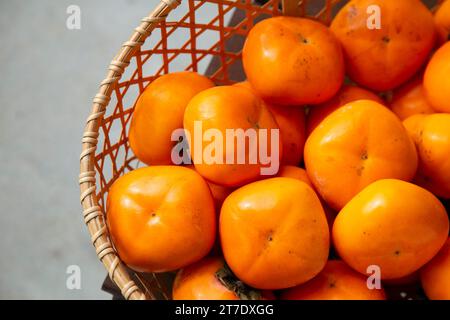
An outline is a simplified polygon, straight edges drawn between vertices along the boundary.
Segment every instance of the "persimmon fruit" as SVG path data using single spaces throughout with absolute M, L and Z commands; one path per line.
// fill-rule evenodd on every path
M 392 178 L 409 181 L 414 178 L 417 168 L 417 153 L 413 142 L 400 120 L 386 107 L 370 100 L 358 100 L 347 104 L 326 117 L 323 121 L 308 137 L 305 147 L 305 163 L 308 174 L 316 189 L 324 200 L 335 210 L 339 210 L 360 191 L 369 184 L 379 179 Z
M 432 300 L 450 300 L 450 238 L 449 238 L 436 256 L 424 267 L 422 269 L 420 273 L 421 283 L 427 297 Z
M 220 234 L 222 249 L 226 262 L 237 277 L 250 286 L 261 289 L 279 289 L 291 287 L 308 281 L 320 272 L 327 260 L 329 248 L 329 233 L 326 218 L 321 203 L 314 190 L 304 182 L 291 178 L 280 177 L 263 180 L 249 184 L 233 192 L 225 201 L 222 207 L 220 218 Z
M 415 77 L 415 78 L 395 90 L 394 90 L 390 104 L 392 110 L 402 121 L 409 117 L 418 114 L 431 114 L 435 112 L 426 98 L 421 77 Z
M 439 6 L 439 7 L 435 13 L 434 16 L 434 20 L 437 27 L 437 28 L 439 43 L 442 44 L 450 40 L 450 1 L 446 0 Z
M 306 124 L 308 136 L 329 114 L 330 114 L 336 110 L 340 107 L 350 102 L 358 100 L 372 100 L 381 104 L 384 104 L 384 102 L 379 96 L 372 92 L 363 88 L 351 85 L 344 85 L 336 95 L 330 100 L 324 103 L 310 108 L 307 118 Z
M 218 257 L 207 257 L 179 271 L 176 276 L 172 290 L 172 296 L 174 300 L 240 300 L 244 299 L 261 300 L 271 300 L 276 299 L 271 291 L 259 291 L 242 285 L 229 271 L 226 267 L 222 258 Z
M 342 261 L 336 260 L 330 260 L 319 274 L 311 280 L 303 284 L 287 290 L 281 294 L 281 299 L 286 300 L 385 300 L 386 296 L 383 289 L 369 289 L 367 283 L 367 278 L 361 274 L 353 270 Z
M 134 270 L 142 272 L 159 272 L 172 271 L 186 266 L 204 257 L 212 249 L 216 236 L 216 217 L 213 200 L 207 184 L 201 176 L 193 170 L 179 166 L 153 166 L 134 170 L 116 180 L 109 190 L 107 205 L 107 217 L 108 229 L 117 251 L 123 261 Z
M 340 211 L 335 220 L 332 232 L 334 246 L 341 258 L 351 267 L 362 274 L 366 274 L 368 266 L 379 266 L 382 279 L 395 279 L 407 276 L 416 271 L 432 259 L 447 240 L 449 229 L 449 221 L 445 208 L 433 194 L 422 188 L 408 182 L 392 179 L 384 179 L 372 183 L 359 193 Z
M 343 7 L 332 21 L 331 29 L 342 44 L 348 74 L 353 81 L 362 86 L 377 91 L 386 91 L 394 88 L 405 82 L 415 74 L 426 60 L 434 45 L 436 36 L 435 27 L 432 14 L 420 0 L 351 0 Z
M 302 168 L 294 166 L 287 165 L 285 166 L 281 166 L 277 176 L 280 177 L 284 177 L 296 179 L 305 182 L 309 187 L 314 188 L 311 181 L 308 176 L 306 170 Z
M 303 159 L 303 151 L 306 138 L 305 127 L 305 111 L 303 107 L 295 106 L 282 106 L 264 102 L 272 114 L 280 129 L 281 140 L 283 145 L 283 153 L 281 163 L 285 165 L 291 165 L 295 166 L 300 164 Z M 256 94 L 258 94 L 248 81 L 244 81 L 234 85 L 246 88 L 253 91 Z
M 263 101 L 250 90 L 236 86 L 222 86 L 208 89 L 198 94 L 189 102 L 184 115 L 184 127 L 191 135 L 190 149 L 191 157 L 197 171 L 206 179 L 216 184 L 229 187 L 237 187 L 261 178 L 262 173 L 261 168 L 272 166 L 275 162 L 279 164 L 282 156 L 282 145 L 278 126 L 273 116 Z M 204 135 L 210 129 L 223 139 L 218 144 L 222 152 L 221 156 L 216 154 L 217 150 L 208 152 L 210 144 L 218 142 L 214 139 L 208 143 L 203 141 Z M 248 143 L 247 139 L 241 139 L 242 143 L 238 143 L 238 131 L 244 134 L 249 130 L 255 133 L 255 148 L 251 148 L 252 143 Z M 266 148 L 267 154 L 270 158 L 270 164 L 264 164 L 257 153 L 262 148 Z M 261 139 L 260 130 L 265 130 L 267 139 Z M 229 130 L 235 130 L 231 139 L 227 139 Z M 242 163 L 238 163 L 239 154 L 244 155 Z M 199 123 L 202 127 L 199 133 L 195 128 Z M 252 155 L 256 156 L 253 164 L 250 160 Z M 273 129 L 278 133 L 278 137 L 273 135 Z M 278 169 L 278 165 L 273 167 Z M 230 157 L 232 161 L 228 161 Z
M 183 128 L 183 118 L 186 106 L 191 99 L 198 93 L 206 89 L 214 86 L 214 83 L 206 77 L 193 72 L 179 72 L 164 75 L 151 82 L 140 96 L 136 104 L 133 114 L 129 131 L 129 142 L 131 148 L 138 159 L 148 165 L 170 165 L 174 164 L 172 160 L 172 151 L 175 143 L 171 138 L 174 130 Z
M 423 84 L 426 96 L 433 109 L 437 111 L 437 112 L 450 113 L 450 76 L 449 78 L 450 70 L 450 42 L 447 42 L 435 52 L 426 68 L 424 76 Z
M 243 48 L 242 61 L 247 79 L 264 100 L 270 103 L 281 105 L 292 105 L 299 106 L 305 104 L 316 104 L 324 102 L 336 94 L 344 80 L 344 63 L 342 50 L 338 41 L 326 26 L 318 22 L 309 19 L 293 17 L 280 16 L 267 19 L 256 24 L 249 32 Z
M 314 186 L 309 178 L 305 169 L 293 166 L 282 166 L 279 171 L 277 177 L 282 177 L 293 178 L 305 182 L 309 186 L 314 189 Z M 320 199 L 325 213 L 330 232 L 331 234 L 331 229 L 334 220 L 337 214 L 334 210 L 329 207 L 322 199 Z
M 442 114 L 420 115 L 412 116 L 404 121 L 404 124 L 410 134 L 416 145 L 419 157 L 419 165 L 416 177 L 415 182 L 438 196 L 446 199 L 450 199 L 450 114 Z
M 172 291 L 172 296 L 174 300 L 239 300 L 238 296 L 232 291 L 224 286 L 219 280 L 215 274 L 225 267 L 222 259 L 215 257 L 208 257 L 178 271 L 174 283 Z

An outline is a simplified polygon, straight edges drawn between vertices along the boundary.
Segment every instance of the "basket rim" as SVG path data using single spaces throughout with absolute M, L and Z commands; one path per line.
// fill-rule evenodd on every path
M 109 277 L 119 288 L 123 296 L 128 300 L 155 299 L 155 297 L 144 293 L 130 276 L 125 266 L 121 261 L 111 242 L 105 221 L 105 214 L 98 201 L 96 193 L 95 153 L 97 149 L 100 125 L 110 101 L 113 90 L 128 66 L 132 58 L 158 24 L 166 20 L 170 12 L 181 4 L 181 0 L 160 0 L 160 2 L 150 14 L 142 19 L 140 25 L 136 27 L 129 40 L 124 43 L 117 54 L 110 63 L 106 77 L 100 84 L 99 92 L 94 96 L 91 112 L 87 119 L 82 138 L 82 151 L 80 157 L 80 173 L 79 177 L 80 195 L 80 200 L 83 210 L 83 218 L 91 237 L 91 241 L 98 257 L 108 271 Z

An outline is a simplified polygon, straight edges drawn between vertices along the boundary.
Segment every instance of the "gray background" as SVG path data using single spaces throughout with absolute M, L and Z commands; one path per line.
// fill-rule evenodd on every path
M 105 77 L 107 65 L 141 19 L 149 13 L 159 1 L 155 0 L 0 0 L 0 77 L 0 189 L 0 299 L 109 299 L 110 295 L 99 291 L 106 273 L 90 243 L 87 230 L 82 220 L 78 184 L 80 144 L 84 121 L 90 112 L 92 98 L 96 94 L 99 82 Z M 66 285 L 66 270 L 69 265 L 78 265 L 81 269 L 82 290 L 67 290 Z M 66 9 L 71 3 L 81 7 L 81 30 L 67 30 L 66 25 Z

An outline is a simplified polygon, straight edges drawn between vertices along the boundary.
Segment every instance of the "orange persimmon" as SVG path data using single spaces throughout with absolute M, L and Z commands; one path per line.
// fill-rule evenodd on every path
M 336 260 L 329 260 L 322 271 L 313 279 L 299 286 L 289 289 L 282 293 L 281 299 L 288 300 L 385 300 L 386 296 L 383 289 L 369 289 L 367 283 L 367 278 L 361 274 L 353 270 L 342 261 Z
M 431 12 L 420 0 L 351 0 L 339 12 L 331 24 L 331 29 L 340 41 L 342 45 L 345 57 L 347 72 L 351 79 L 360 85 L 376 91 L 384 91 L 392 89 L 402 84 L 414 75 L 426 60 L 434 45 L 436 36 L 435 26 Z
M 173 132 L 177 129 L 183 128 L 183 118 L 185 109 L 188 103 L 197 93 L 214 86 L 214 83 L 206 77 L 193 72 L 179 72 L 164 75 L 153 81 L 144 91 L 140 96 L 136 104 L 133 114 L 129 131 L 129 142 L 131 148 L 138 159 L 148 165 L 169 165 L 173 164 L 171 156 L 175 142 L 171 138 Z
M 450 114 L 443 114 L 419 115 L 410 117 L 404 121 L 404 125 L 410 134 L 416 145 L 419 157 L 419 166 L 415 182 L 440 197 L 450 199 Z
M 279 177 L 283 177 L 292 178 L 305 182 L 306 184 L 312 188 L 314 188 L 309 178 L 305 169 L 298 167 L 287 165 L 285 166 L 281 166 L 277 176 Z
M 334 222 L 332 233 L 334 246 L 341 258 L 351 267 L 361 273 L 366 274 L 368 266 L 379 266 L 381 275 L 381 279 L 396 279 L 407 276 L 419 269 L 434 257 L 447 239 L 449 230 L 449 221 L 445 208 L 435 196 L 427 190 L 408 182 L 392 179 L 375 181 L 359 193 L 340 211 Z
M 434 300 L 450 300 L 450 238 L 449 238 L 439 252 L 420 272 L 421 282 L 423 288 L 428 298 Z
M 409 181 L 414 177 L 417 169 L 417 154 L 414 144 L 399 119 L 387 108 L 373 101 L 367 100 L 358 100 L 347 104 L 326 117 L 321 124 L 310 135 L 305 146 L 305 163 L 308 174 L 316 189 L 329 206 L 336 210 L 340 210 L 348 201 L 366 186 L 377 180 L 387 178 L 394 178 Z
M 435 112 L 427 100 L 424 91 L 421 77 L 416 77 L 410 81 L 393 91 L 392 99 L 390 102 L 391 109 L 402 121 L 409 117 L 416 114 L 431 114 Z
M 109 190 L 107 206 L 107 220 L 109 232 L 120 257 L 127 265 L 135 270 L 143 272 L 162 272 L 175 270 L 186 266 L 202 258 L 212 249 L 216 236 L 216 216 L 212 196 L 207 184 L 201 176 L 193 170 L 179 166 L 153 166 L 134 170 L 116 180 Z
M 270 111 L 262 100 L 250 90 L 236 86 L 223 86 L 208 89 L 198 94 L 189 102 L 184 115 L 184 127 L 190 134 L 190 152 L 196 171 L 213 183 L 229 187 L 236 187 L 256 180 L 261 177 L 263 168 L 278 169 L 282 152 L 282 145 L 278 126 Z M 260 157 L 261 148 L 266 148 L 270 163 L 265 165 Z M 247 132 L 254 134 L 255 142 L 253 146 L 245 137 Z M 217 135 L 209 137 L 209 143 L 205 137 L 207 132 Z M 261 139 L 260 130 L 264 130 L 266 139 Z M 241 163 L 238 158 L 243 155 Z M 274 135 L 274 129 L 279 136 Z M 244 139 L 237 139 L 240 135 Z
M 437 28 L 438 34 L 439 43 L 442 44 L 450 40 L 450 1 L 447 0 L 441 4 L 438 9 L 435 13 L 434 18 L 435 23 Z
M 267 179 L 249 184 L 233 192 L 225 201 L 222 207 L 220 218 L 220 235 L 223 253 L 227 263 L 235 275 L 245 283 L 255 288 L 264 289 L 279 289 L 291 287 L 306 282 L 319 273 L 327 261 L 329 248 L 329 232 L 325 215 L 321 203 L 314 190 L 305 183 L 295 179 L 282 177 Z
M 450 113 L 450 76 L 449 78 L 450 70 L 450 43 L 449 41 L 435 52 L 426 68 L 424 76 L 424 80 L 423 84 L 426 97 L 434 110 L 441 112 Z
M 270 103 L 281 105 L 291 105 L 316 104 L 324 102 L 336 94 L 344 80 L 344 63 L 342 51 L 339 43 L 327 27 L 320 23 L 309 19 L 283 16 L 266 19 L 256 24 L 250 31 L 244 44 L 242 61 L 247 78 L 255 90 L 260 94 L 262 98 Z
M 272 104 L 265 102 L 275 119 L 280 129 L 281 140 L 283 145 L 282 165 L 299 165 L 303 158 L 303 151 L 306 138 L 305 129 L 305 111 L 303 107 L 293 106 L 283 106 Z M 240 86 L 251 90 L 257 94 L 248 81 L 236 83 L 235 86 Z
M 306 125 L 308 135 L 330 114 L 336 110 L 340 107 L 350 102 L 358 100 L 372 100 L 384 105 L 384 102 L 379 96 L 374 93 L 370 91 L 356 86 L 350 85 L 344 85 L 341 89 L 336 96 L 335 96 L 330 100 L 324 103 L 317 106 L 311 107 L 307 116 Z
M 306 184 L 314 189 L 314 186 L 309 178 L 305 169 L 293 166 L 282 166 L 279 171 L 277 177 L 284 177 L 293 178 L 305 182 Z M 335 218 L 337 213 L 332 209 L 320 198 L 325 213 L 330 232 Z
M 260 291 L 238 285 L 238 279 L 234 279 L 224 264 L 223 258 L 215 257 L 207 257 L 179 271 L 176 276 L 172 290 L 172 295 L 174 300 L 240 300 L 241 298 L 248 299 L 269 300 L 276 299 L 271 291 Z

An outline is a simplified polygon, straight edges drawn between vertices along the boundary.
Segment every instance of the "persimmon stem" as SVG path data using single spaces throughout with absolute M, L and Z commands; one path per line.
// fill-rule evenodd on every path
M 218 270 L 215 274 L 216 278 L 229 290 L 233 292 L 238 296 L 240 300 L 261 300 L 261 292 L 248 286 L 244 283 L 236 278 L 228 266 L 225 263 L 224 266 Z

